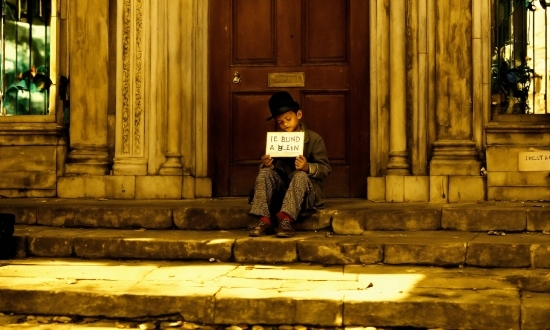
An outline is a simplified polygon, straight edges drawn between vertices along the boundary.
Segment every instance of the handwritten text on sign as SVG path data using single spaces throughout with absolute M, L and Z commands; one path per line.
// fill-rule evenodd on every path
M 544 150 L 538 150 L 540 151 L 519 152 L 518 157 L 518 163 L 519 171 L 546 171 L 550 170 L 550 151 Z
M 273 157 L 295 157 L 303 154 L 304 140 L 304 132 L 268 132 L 267 134 L 266 153 Z

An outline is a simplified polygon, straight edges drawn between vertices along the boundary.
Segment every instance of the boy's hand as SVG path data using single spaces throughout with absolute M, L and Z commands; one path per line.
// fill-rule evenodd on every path
M 300 155 L 296 157 L 295 164 L 296 170 L 299 170 L 309 173 L 309 166 L 307 160 L 303 155 Z
M 265 155 L 261 157 L 262 163 L 264 167 L 271 167 L 273 164 L 273 159 L 269 156 L 271 155 Z

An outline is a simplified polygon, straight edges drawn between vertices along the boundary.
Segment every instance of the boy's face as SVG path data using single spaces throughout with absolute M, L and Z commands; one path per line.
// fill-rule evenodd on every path
M 302 117 L 302 111 L 298 110 L 297 112 L 289 111 L 279 115 L 274 118 L 277 125 L 280 129 L 287 132 L 292 132 L 300 130 L 300 120 Z

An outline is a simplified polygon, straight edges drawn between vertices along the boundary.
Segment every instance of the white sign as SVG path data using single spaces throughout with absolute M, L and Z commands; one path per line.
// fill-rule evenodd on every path
M 519 152 L 518 155 L 518 163 L 519 171 L 550 171 L 550 151 L 544 150 L 539 151 Z
M 267 134 L 266 153 L 272 157 L 295 157 L 303 154 L 304 142 L 304 132 L 268 132 Z

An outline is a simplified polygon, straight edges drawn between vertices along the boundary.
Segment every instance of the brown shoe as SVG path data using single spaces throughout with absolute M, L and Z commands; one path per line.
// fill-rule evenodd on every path
M 294 230 L 291 225 L 291 223 L 289 220 L 279 219 L 279 224 L 277 229 L 276 236 L 282 238 L 290 237 L 294 236 L 295 231 Z
M 272 225 L 269 225 L 262 221 L 259 221 L 257 225 L 249 231 L 249 236 L 253 236 L 254 237 L 270 235 L 274 234 L 274 229 Z

